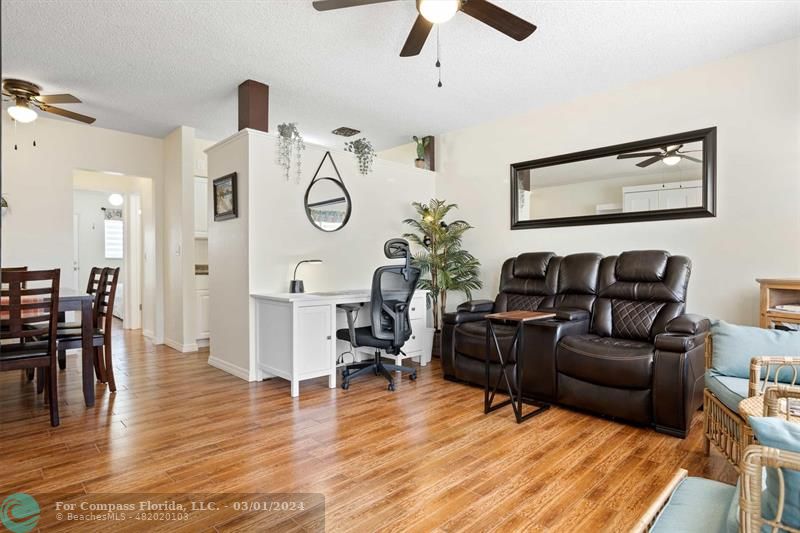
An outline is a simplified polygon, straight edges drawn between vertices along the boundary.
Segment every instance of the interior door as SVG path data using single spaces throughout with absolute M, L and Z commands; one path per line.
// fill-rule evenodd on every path
M 80 257 L 79 253 L 80 249 L 79 242 L 79 233 L 80 235 L 79 226 L 80 218 L 78 213 L 74 213 L 73 216 L 73 288 L 80 291 L 82 287 L 81 282 L 80 261 Z

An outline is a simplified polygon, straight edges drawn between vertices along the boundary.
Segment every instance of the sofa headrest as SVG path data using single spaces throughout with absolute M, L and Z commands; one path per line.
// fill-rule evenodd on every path
M 597 253 L 579 253 L 565 256 L 561 262 L 559 272 L 557 293 L 561 293 L 594 295 L 597 291 L 598 275 L 599 266 L 602 256 Z
M 550 260 L 555 257 L 555 253 L 551 252 L 537 252 L 535 253 L 525 253 L 518 256 L 514 261 L 513 276 L 519 278 L 545 278 Z
M 644 282 L 658 282 L 664 279 L 667 267 L 667 262 L 669 258 L 669 253 L 661 250 L 642 250 L 638 251 L 629 251 L 621 253 L 616 261 L 615 276 L 619 281 Z

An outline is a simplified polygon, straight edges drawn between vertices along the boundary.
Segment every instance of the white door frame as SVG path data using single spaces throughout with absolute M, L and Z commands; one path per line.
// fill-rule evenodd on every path
M 130 193 L 125 195 L 125 201 L 123 210 L 124 232 L 124 267 L 123 272 L 124 294 L 124 312 L 123 329 L 142 329 L 142 227 L 141 204 L 141 196 L 137 193 Z
M 80 246 L 79 242 L 80 226 L 80 217 L 79 213 L 73 213 L 73 288 L 77 291 L 81 291 L 82 285 L 81 286 L 80 265 Z

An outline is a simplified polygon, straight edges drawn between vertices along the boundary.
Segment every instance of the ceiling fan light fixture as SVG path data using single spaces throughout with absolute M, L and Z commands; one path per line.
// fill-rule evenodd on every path
M 674 155 L 669 155 L 665 157 L 662 159 L 663 163 L 669 166 L 673 166 L 680 162 L 681 158 L 680 156 L 673 154 Z
M 418 9 L 420 15 L 433 24 L 440 24 L 449 21 L 458 11 L 460 7 L 460 0 L 419 0 Z
M 24 99 L 18 98 L 14 106 L 10 106 L 7 110 L 9 115 L 16 121 L 20 123 L 29 123 L 35 121 L 38 115 L 28 104 Z

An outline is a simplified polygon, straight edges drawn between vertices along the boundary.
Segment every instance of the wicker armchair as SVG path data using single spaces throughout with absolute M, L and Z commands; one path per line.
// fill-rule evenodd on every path
M 741 476 L 740 511 L 740 531 L 746 533 L 760 533 L 763 526 L 793 533 L 800 533 L 800 529 L 796 529 L 781 523 L 785 490 L 782 476 L 779 496 L 778 513 L 773 521 L 762 516 L 762 493 L 764 468 L 779 468 L 800 471 L 800 454 L 757 445 L 751 445 L 745 449 L 740 467 Z M 779 416 L 784 414 L 788 420 L 790 414 L 790 408 L 780 409 L 781 400 L 800 399 L 800 387 L 777 386 L 768 388 L 765 393 L 764 416 Z
M 752 431 L 742 417 L 724 404 L 713 392 L 705 387 L 703 404 L 704 412 L 704 451 L 707 456 L 712 443 L 738 471 L 744 449 L 754 443 Z M 779 371 L 789 367 L 792 371 L 791 383 L 774 384 L 784 386 L 793 386 L 798 384 L 798 374 L 797 369 L 800 364 L 800 357 L 780 357 L 763 356 L 751 358 L 749 376 L 748 397 L 764 394 L 766 387 L 770 382 L 767 378 L 774 370 L 776 379 Z M 705 347 L 705 365 L 707 370 L 712 368 L 713 337 L 709 334 Z
M 787 531 L 791 533 L 800 533 L 800 531 L 781 522 L 786 492 L 782 475 L 777 516 L 770 520 L 762 515 L 762 498 L 764 467 L 800 471 L 800 453 L 757 445 L 750 445 L 744 450 L 740 469 L 739 516 L 739 533 L 760 533 L 764 531 Z M 693 507 L 688 508 L 683 495 L 683 506 L 679 502 L 671 513 L 673 517 L 677 514 L 684 518 L 684 523 L 676 529 L 673 520 L 666 526 L 659 523 L 658 531 L 673 529 L 685 532 L 716 533 L 713 529 L 709 531 L 707 518 L 711 515 L 719 517 L 727 514 L 733 499 L 737 498 L 735 487 L 714 481 L 687 477 L 687 470 L 680 469 L 630 531 L 636 533 L 643 533 L 651 531 L 662 513 L 669 514 L 669 508 L 677 493 L 684 490 L 683 484 L 693 482 L 696 487 L 699 482 L 704 490 L 692 499 Z M 769 388 L 765 391 L 764 416 L 789 416 L 789 409 L 781 406 L 783 399 L 800 399 L 800 387 L 779 386 Z M 721 497 L 715 486 L 725 490 Z

